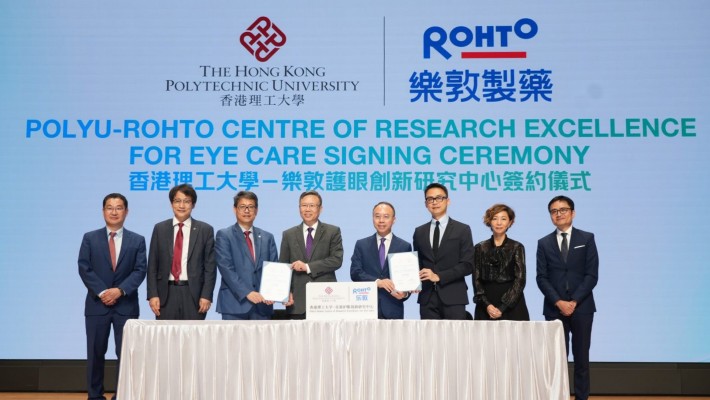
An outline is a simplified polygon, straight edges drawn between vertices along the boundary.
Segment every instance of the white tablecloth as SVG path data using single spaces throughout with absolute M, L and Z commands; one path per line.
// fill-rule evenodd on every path
M 129 320 L 124 329 L 118 395 L 119 400 L 150 399 L 249 399 L 327 400 L 354 399 L 370 400 L 383 399 L 493 399 L 498 400 L 569 399 L 569 388 L 563 329 L 560 322 L 510 322 L 405 320 L 395 321 L 274 321 L 252 322 L 218 321 L 161 321 Z

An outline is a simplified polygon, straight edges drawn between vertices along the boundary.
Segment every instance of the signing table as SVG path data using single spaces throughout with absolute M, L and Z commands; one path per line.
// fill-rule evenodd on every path
M 569 399 L 569 388 L 563 329 L 560 322 L 513 322 L 405 320 L 393 321 L 368 320 L 358 321 L 161 321 L 129 320 L 124 329 L 118 389 L 118 398 L 122 400 L 149 399 L 215 399 L 287 399 L 291 400 L 342 399 Z

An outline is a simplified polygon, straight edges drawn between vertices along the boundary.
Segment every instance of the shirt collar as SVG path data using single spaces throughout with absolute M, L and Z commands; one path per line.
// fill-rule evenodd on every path
M 391 242 L 393 235 L 393 233 L 391 232 L 385 236 L 384 237 L 386 240 L 386 242 Z M 379 243 L 383 237 L 376 233 L 377 242 Z
M 183 226 L 189 228 L 191 225 L 192 218 L 190 217 L 184 221 L 183 222 Z M 173 217 L 172 223 L 173 227 L 177 226 L 179 223 L 178 219 L 175 217 Z
M 124 228 L 122 227 L 115 231 L 113 231 L 107 227 L 106 228 L 106 233 L 107 237 L 110 237 L 110 233 L 112 232 L 116 232 L 116 237 L 121 238 L 124 230 Z
M 440 222 L 440 225 L 445 225 L 447 224 L 449 219 L 448 214 L 443 215 L 438 221 Z M 435 225 L 437 220 L 432 218 L 431 223 L 433 225 Z

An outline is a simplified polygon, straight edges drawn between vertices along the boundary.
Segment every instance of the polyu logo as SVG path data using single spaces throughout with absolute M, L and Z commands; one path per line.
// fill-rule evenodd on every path
M 508 48 L 511 42 L 517 38 L 527 40 L 533 38 L 538 33 L 538 24 L 530 18 L 519 19 L 514 25 L 478 26 L 472 27 L 458 26 L 448 31 L 438 26 L 429 27 L 423 34 L 423 54 L 425 59 L 430 59 L 432 50 L 447 59 L 451 58 L 454 48 L 468 48 L 473 47 L 477 49 L 490 48 Z M 527 52 L 518 50 L 510 51 L 477 51 L 461 51 L 461 59 L 502 58 L 527 58 Z
M 254 56 L 255 59 L 261 62 L 265 62 L 271 58 L 286 42 L 286 37 L 279 27 L 274 24 L 269 18 L 263 16 L 256 19 L 240 36 L 240 42 L 247 51 Z
M 325 291 L 325 293 L 329 295 L 332 294 L 333 290 L 329 285 L 328 287 L 326 287 L 324 291 Z

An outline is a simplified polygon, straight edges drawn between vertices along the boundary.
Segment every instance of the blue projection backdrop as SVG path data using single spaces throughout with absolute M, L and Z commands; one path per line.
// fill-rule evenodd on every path
M 542 298 L 534 281 L 536 240 L 554 229 L 545 208 L 550 197 L 563 193 L 577 201 L 576 227 L 595 232 L 601 258 L 592 353 L 592 361 L 710 362 L 710 299 L 707 260 L 708 122 L 710 3 L 702 1 L 599 1 L 592 3 L 514 1 L 505 5 L 455 0 L 446 4 L 398 1 L 237 3 L 228 1 L 184 5 L 163 0 L 114 4 L 70 0 L 55 5 L 37 1 L 7 2 L 0 5 L 0 75 L 4 80 L 0 113 L 0 165 L 4 210 L 0 233 L 0 359 L 80 359 L 85 357 L 83 306 L 85 290 L 78 275 L 76 261 L 82 233 L 102 227 L 101 200 L 107 192 L 124 192 L 130 204 L 126 227 L 149 238 L 154 224 L 172 215 L 166 191 L 176 183 L 191 182 L 199 191 L 194 216 L 220 229 L 235 222 L 230 200 L 237 190 L 252 189 L 261 197 L 257 225 L 280 237 L 282 231 L 298 223 L 298 194 L 306 189 L 318 189 L 324 197 L 323 220 L 342 227 L 346 258 L 337 278 L 349 281 L 349 259 L 356 240 L 371 234 L 370 210 L 377 201 L 386 200 L 397 206 L 396 234 L 410 240 L 415 226 L 428 221 L 421 188 L 436 180 L 451 187 L 450 215 L 471 225 L 476 243 L 491 235 L 482 222 L 483 211 L 496 201 L 510 204 L 519 216 L 509 234 L 527 247 L 528 279 L 525 294 L 533 319 L 541 320 Z M 415 298 L 406 303 L 406 318 L 419 318 Z M 142 303 L 141 318 L 153 318 L 146 301 Z

